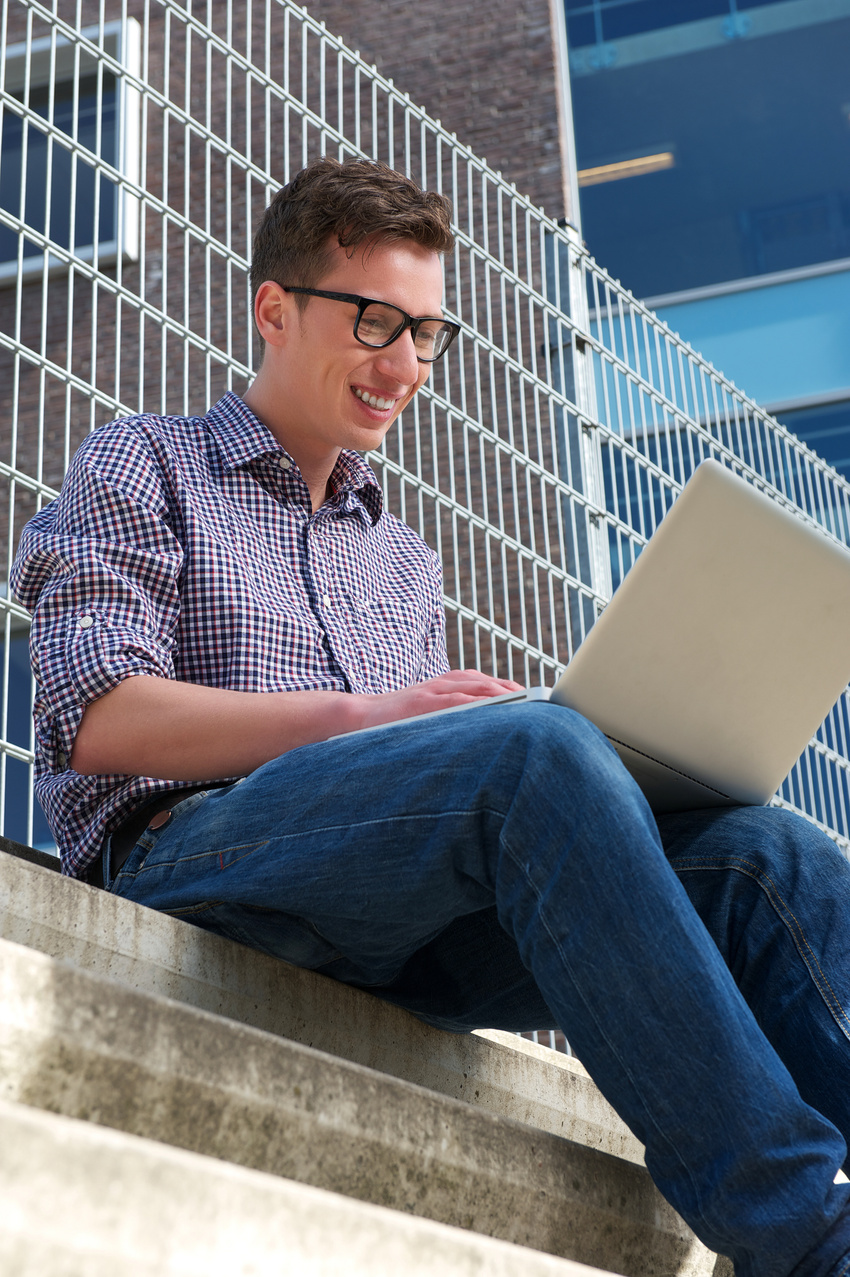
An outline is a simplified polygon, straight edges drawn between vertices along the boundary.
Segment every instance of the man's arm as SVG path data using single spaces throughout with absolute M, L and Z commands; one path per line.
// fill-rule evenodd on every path
M 193 781 L 244 775 L 290 749 L 337 735 L 517 690 L 520 685 L 469 670 L 456 670 L 396 692 L 368 695 L 326 691 L 244 692 L 213 688 L 150 676 L 131 676 L 86 708 L 77 733 L 69 765 L 80 774 L 122 773 L 172 780 Z

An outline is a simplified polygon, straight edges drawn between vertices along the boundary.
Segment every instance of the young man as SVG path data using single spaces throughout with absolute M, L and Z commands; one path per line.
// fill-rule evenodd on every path
M 442 1028 L 563 1026 L 598 1085 L 644 1143 L 654 1180 L 706 1244 L 734 1258 L 739 1277 L 841 1277 L 850 1271 L 850 1185 L 834 1183 L 850 1130 L 850 870 L 829 839 L 807 823 L 778 810 L 740 808 L 655 818 L 605 738 L 578 714 L 549 704 L 484 705 L 469 713 L 403 722 L 426 711 L 496 696 L 515 684 L 447 666 L 439 563 L 417 536 L 383 509 L 379 486 L 358 453 L 376 447 L 454 335 L 441 313 L 441 254 L 452 246 L 448 203 L 380 165 L 314 162 L 276 196 L 257 234 L 252 272 L 263 366 L 243 401 L 229 393 L 202 418 L 133 417 L 101 427 L 78 452 L 59 498 L 27 525 L 15 564 L 14 591 L 33 612 L 32 652 L 37 683 L 38 788 L 69 874 L 388 998 Z

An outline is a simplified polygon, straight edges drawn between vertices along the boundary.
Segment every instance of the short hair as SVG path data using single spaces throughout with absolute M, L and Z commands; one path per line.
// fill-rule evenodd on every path
M 331 266 L 330 242 L 334 239 L 343 249 L 355 250 L 366 242 L 410 241 L 439 254 L 453 249 L 450 200 L 436 192 L 422 190 L 414 181 L 384 164 L 356 158 L 342 162 L 324 156 L 311 162 L 277 193 L 264 214 L 254 238 L 250 273 L 252 304 L 263 281 L 302 287 L 314 287 Z M 296 300 L 302 307 L 309 298 L 298 296 Z

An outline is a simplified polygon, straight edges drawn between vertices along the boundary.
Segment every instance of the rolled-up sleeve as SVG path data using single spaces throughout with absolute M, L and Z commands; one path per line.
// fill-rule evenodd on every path
M 35 724 L 44 759 L 50 771 L 63 771 L 85 708 L 128 677 L 140 674 L 174 678 L 173 649 L 179 614 L 179 582 L 183 556 L 154 460 L 142 441 L 124 435 L 118 450 L 108 426 L 97 432 L 78 453 L 60 497 L 31 520 L 24 531 L 13 568 L 12 585 L 16 598 L 34 614 L 29 645 L 36 682 Z

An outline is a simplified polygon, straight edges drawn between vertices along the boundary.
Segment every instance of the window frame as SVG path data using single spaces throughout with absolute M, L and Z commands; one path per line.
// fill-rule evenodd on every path
M 45 122 L 43 117 L 12 95 L 28 87 L 49 86 L 51 77 L 56 85 L 96 74 L 104 53 L 120 65 L 120 72 L 110 65 L 103 68 L 115 78 L 115 118 L 116 155 L 113 167 L 120 176 L 115 182 L 115 236 L 111 239 L 60 249 L 67 257 L 47 247 L 41 252 L 25 257 L 19 249 L 16 257 L 0 261 L 0 287 L 42 275 L 45 269 L 52 274 L 69 271 L 75 259 L 103 266 L 138 260 L 140 248 L 140 199 L 132 188 L 140 185 L 140 93 L 129 77 L 139 80 L 141 67 L 141 26 L 135 18 L 82 27 L 79 41 L 56 35 L 8 45 L 0 85 L 3 112 L 10 110 L 38 128 L 37 121 Z M 97 171 L 107 163 L 75 142 L 75 153 Z M 93 50 L 82 42 L 98 46 Z

